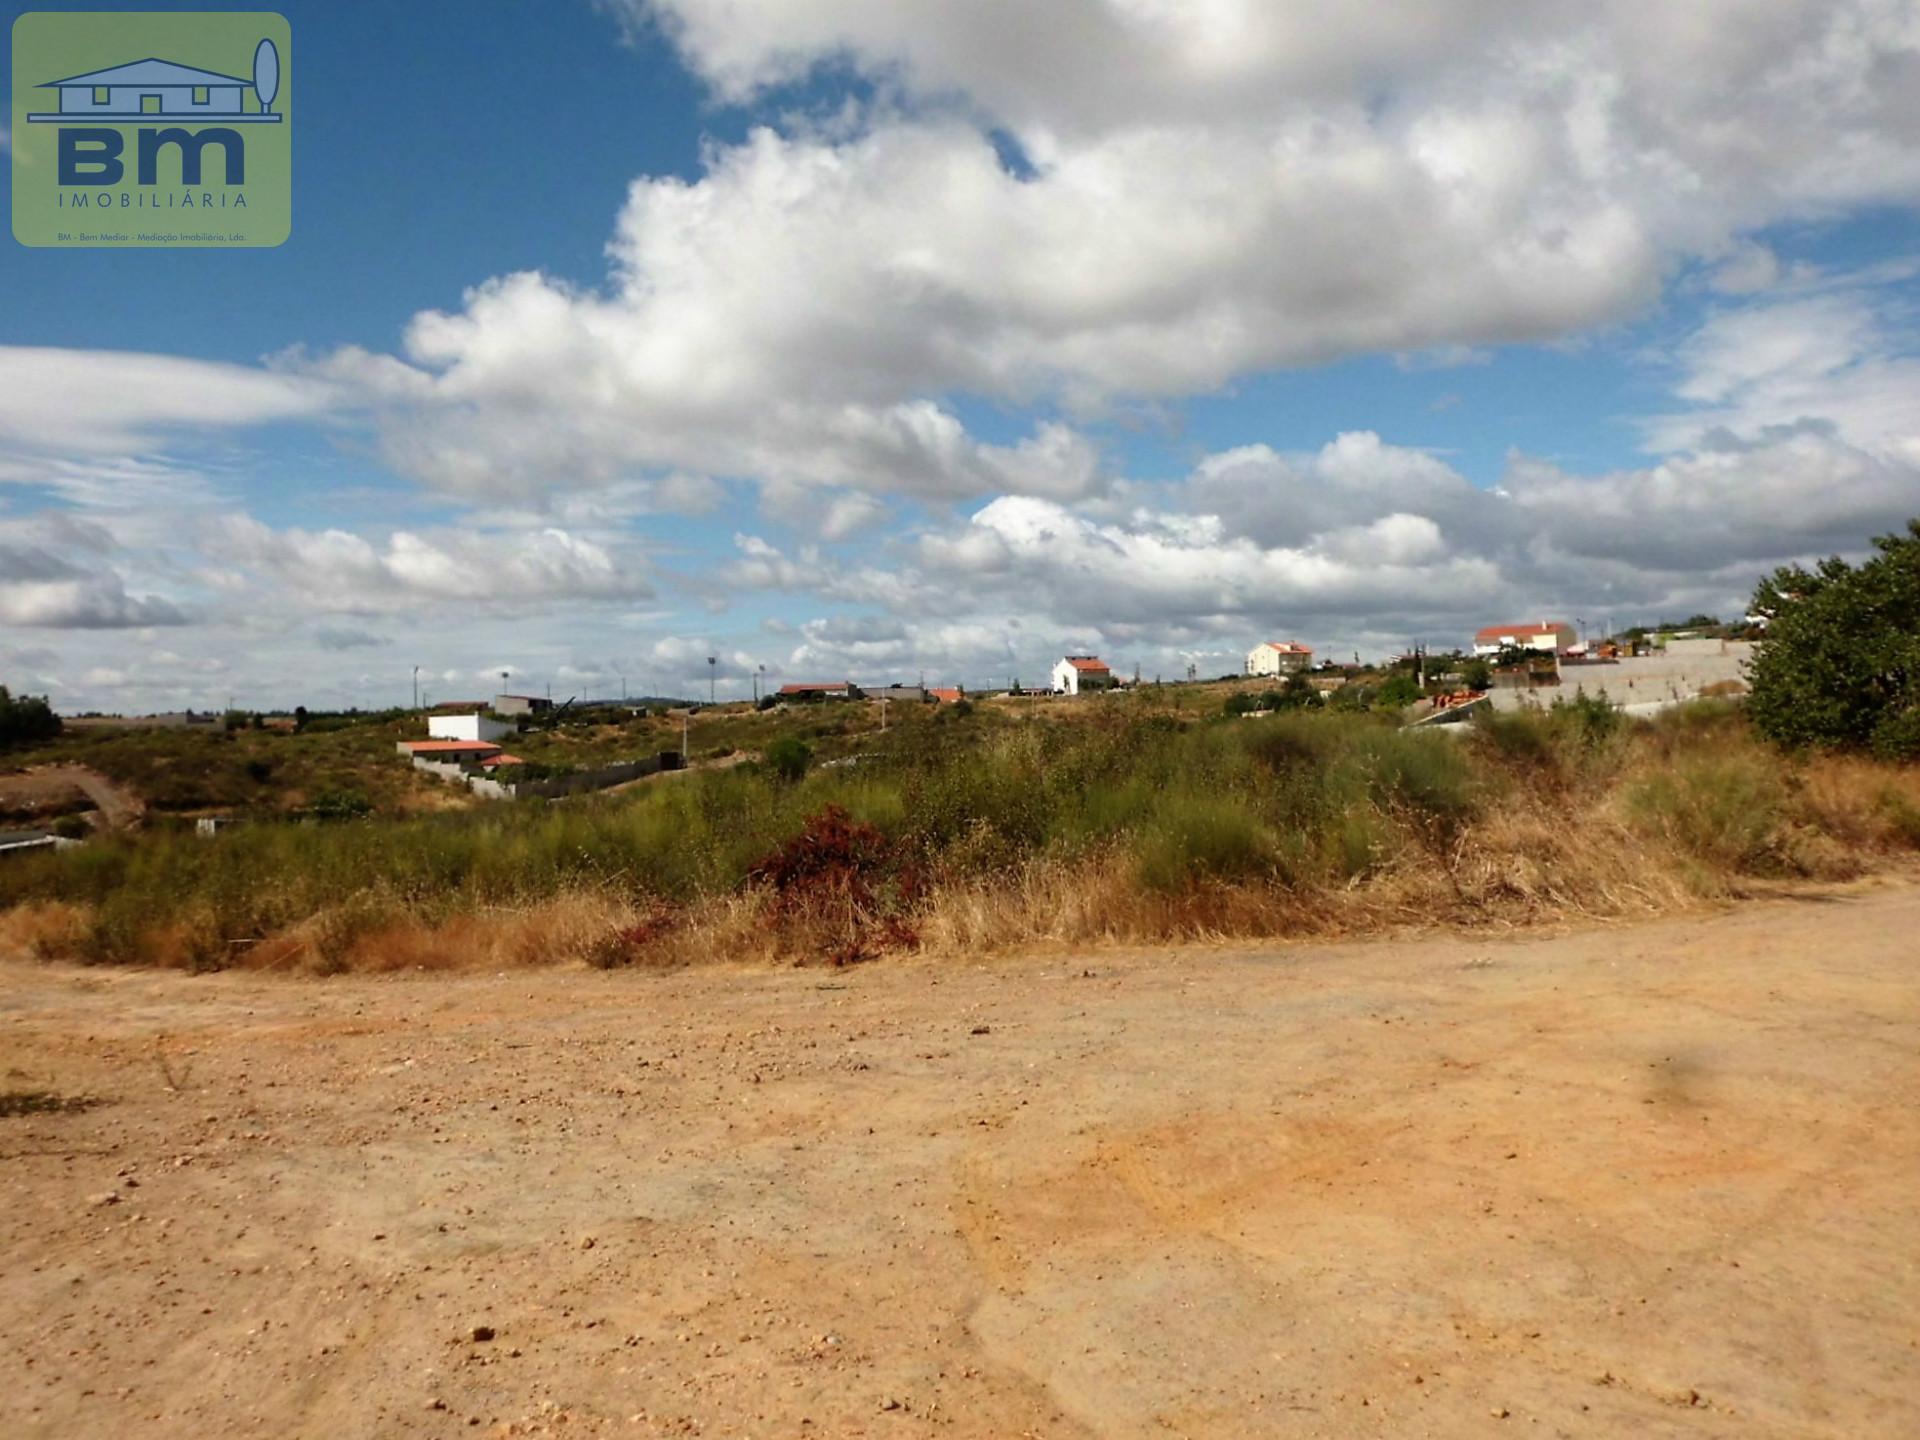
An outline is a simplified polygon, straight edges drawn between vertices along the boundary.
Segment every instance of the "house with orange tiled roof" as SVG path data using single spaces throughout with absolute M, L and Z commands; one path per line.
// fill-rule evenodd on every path
M 1054 667 L 1052 675 L 1052 689 L 1055 694 L 1076 695 L 1084 692 L 1112 688 L 1118 683 L 1110 667 L 1096 656 L 1086 655 L 1070 655 L 1065 657 Z
M 425 740 L 403 741 L 397 744 L 398 752 L 411 758 L 444 763 L 478 763 L 502 753 L 502 747 L 497 743 L 475 739 L 434 738 Z
M 1496 655 L 1507 649 L 1534 650 L 1551 654 L 1572 647 L 1579 639 L 1575 628 L 1565 622 L 1542 620 L 1530 622 L 1486 626 L 1477 631 L 1474 640 L 1474 653 L 1478 656 Z
M 1249 676 L 1274 676 L 1292 674 L 1306 669 L 1311 665 L 1314 652 L 1311 647 L 1298 642 L 1287 641 L 1283 642 L 1262 642 L 1249 653 L 1244 672 Z

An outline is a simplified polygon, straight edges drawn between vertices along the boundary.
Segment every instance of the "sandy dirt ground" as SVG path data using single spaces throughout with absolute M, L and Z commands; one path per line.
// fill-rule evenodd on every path
M 811 970 L 302 979 L 0 968 L 0 1057 L 7 1089 L 99 1103 L 0 1118 L 0 1433 L 9 1437 L 619 1435 L 954 1437 L 1207 1436 L 1916 1437 L 1920 1417 L 1920 887 L 1892 885 L 1648 925 L 1540 935 Z
M 145 804 L 129 790 L 88 767 L 73 765 L 51 765 L 0 775 L 0 811 L 30 815 L 39 810 L 56 815 L 76 808 L 84 799 L 98 809 L 105 824 L 122 829 L 144 818 Z

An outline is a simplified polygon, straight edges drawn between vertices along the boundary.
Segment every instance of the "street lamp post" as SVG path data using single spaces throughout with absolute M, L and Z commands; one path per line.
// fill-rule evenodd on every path
M 416 664 L 412 668 L 413 708 L 416 712 L 421 708 L 420 703 L 419 676 L 420 666 Z
M 710 676 L 710 705 L 716 704 L 717 688 L 717 657 L 710 654 L 707 658 Z

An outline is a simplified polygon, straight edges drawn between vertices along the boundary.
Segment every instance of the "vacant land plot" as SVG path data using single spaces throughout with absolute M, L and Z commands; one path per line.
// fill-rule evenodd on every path
M 0 1050 L 16 1105 L 1 1107 L 0 1432 L 10 1436 L 439 1436 L 517 1433 L 752 1436 L 1286 1436 L 1901 1437 L 1920 1432 L 1920 1008 L 1920 890 L 1909 886 L 1568 936 L 1403 942 L 812 971 L 589 972 L 308 980 L 11 966 L 0 973 Z

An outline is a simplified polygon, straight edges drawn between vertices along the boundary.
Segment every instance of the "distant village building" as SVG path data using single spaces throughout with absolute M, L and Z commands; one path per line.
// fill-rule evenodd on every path
M 1253 677 L 1288 675 L 1307 669 L 1312 663 L 1313 651 L 1311 647 L 1295 642 L 1263 642 L 1250 651 L 1245 664 L 1245 674 Z
M 861 687 L 864 696 L 869 699 L 882 699 L 905 703 L 925 703 L 929 698 L 927 690 L 917 685 L 889 684 L 882 686 L 873 686 Z
M 850 681 L 838 682 L 800 683 L 783 685 L 778 693 L 781 699 L 789 701 L 839 700 L 850 700 L 863 698 L 864 692 Z
M 1490 626 L 1481 629 L 1475 634 L 1474 653 L 1478 656 L 1491 656 L 1510 648 L 1556 653 L 1575 644 L 1579 638 L 1573 627 L 1563 622 L 1542 621 Z
M 1081 655 L 1064 657 L 1054 668 L 1052 674 L 1052 688 L 1055 694 L 1076 695 L 1088 691 L 1112 688 L 1118 683 L 1109 666 L 1097 657 Z
M 479 713 L 463 714 L 438 714 L 428 717 L 428 734 L 433 739 L 491 742 L 501 740 L 517 732 L 514 726 Z
M 500 714 L 512 716 L 537 714 L 552 710 L 553 703 L 550 697 L 505 694 L 495 695 L 491 709 Z
M 965 698 L 964 689 L 959 687 L 931 687 L 927 692 L 932 699 L 941 704 L 953 704 L 958 703 Z

